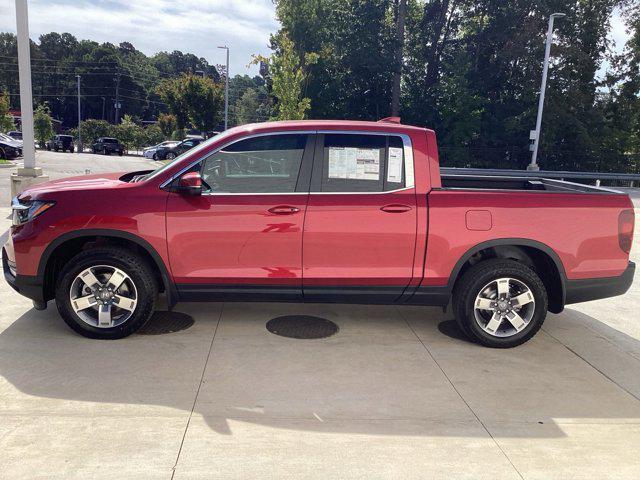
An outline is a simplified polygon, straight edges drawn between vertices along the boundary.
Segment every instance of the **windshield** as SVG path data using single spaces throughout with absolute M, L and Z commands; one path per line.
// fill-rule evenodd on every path
M 144 181 L 155 177 L 167 170 L 174 164 L 182 159 L 186 155 L 195 155 L 205 149 L 215 141 L 216 142 L 234 134 L 237 130 L 237 127 L 236 127 L 216 135 L 207 140 L 202 142 L 196 147 L 192 148 L 178 156 L 173 160 L 167 163 L 145 176 Z
M 13 138 L 8 136 L 8 135 L 1 133 L 0 134 L 0 139 L 7 141 L 9 141 L 14 142 L 16 140 Z

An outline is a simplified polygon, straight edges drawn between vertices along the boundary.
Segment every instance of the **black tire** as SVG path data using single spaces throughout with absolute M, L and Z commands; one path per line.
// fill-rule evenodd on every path
M 7 159 L 6 154 L 4 150 L 5 149 L 0 148 L 0 159 Z
M 168 160 L 172 160 L 176 158 L 176 154 L 173 152 L 169 152 L 165 154 L 164 159 Z
M 54 151 L 57 152 L 59 151 L 58 147 L 54 147 Z
M 158 159 L 158 158 L 157 154 L 153 154 L 152 160 L 153 159 L 155 161 L 159 160 Z
M 118 153 L 119 156 L 123 156 L 124 153 L 121 149 Z
M 74 152 L 74 148 L 72 147 L 70 148 L 69 149 L 69 153 L 73 153 Z
M 109 155 L 109 152 L 107 148 L 105 147 L 103 150 L 103 155 Z
M 69 260 L 57 279 L 56 284 L 55 300 L 58 311 L 68 326 L 81 335 L 89 338 L 110 340 L 123 338 L 135 332 L 147 322 L 153 313 L 158 292 L 158 283 L 146 261 L 138 255 L 124 248 L 112 247 L 101 247 L 81 252 Z M 102 328 L 88 324 L 80 318 L 71 306 L 70 291 L 75 278 L 84 270 L 95 265 L 108 265 L 118 268 L 128 275 L 133 282 L 137 291 L 137 303 L 132 315 L 123 323 L 114 327 Z
M 513 348 L 526 342 L 530 339 L 540 330 L 546 317 L 548 306 L 548 297 L 546 289 L 542 281 L 534 271 L 522 263 L 507 259 L 492 259 L 478 263 L 467 270 L 457 283 L 454 290 L 452 302 L 453 312 L 460 330 L 466 334 L 470 339 L 484 346 L 495 348 Z M 505 277 L 514 279 L 524 283 L 530 290 L 535 301 L 532 317 L 525 328 L 511 336 L 501 337 L 495 336 L 485 331 L 479 324 L 474 315 L 476 297 L 485 286 L 494 280 Z

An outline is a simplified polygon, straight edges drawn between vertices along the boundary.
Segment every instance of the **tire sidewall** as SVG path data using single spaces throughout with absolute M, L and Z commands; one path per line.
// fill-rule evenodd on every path
M 75 261 L 71 261 L 61 274 L 58 288 L 56 290 L 56 304 L 60 314 L 68 325 L 77 332 L 90 338 L 109 339 L 121 338 L 129 335 L 144 325 L 152 313 L 155 305 L 156 290 L 153 286 L 153 278 L 147 268 L 134 266 L 112 254 L 104 252 L 96 252 L 95 255 L 88 255 Z M 98 265 L 108 265 L 122 270 L 130 277 L 135 286 L 137 294 L 137 305 L 132 316 L 122 324 L 111 328 L 99 328 L 86 323 L 76 314 L 71 305 L 70 298 L 70 288 L 77 275 L 87 268 Z
M 496 269 L 474 275 L 465 291 L 464 298 L 460 298 L 464 311 L 458 313 L 464 316 L 464 330 L 483 345 L 501 348 L 509 348 L 522 344 L 535 335 L 542 325 L 546 316 L 548 307 L 548 297 L 544 285 L 538 276 L 526 266 L 507 261 L 500 266 L 496 265 Z M 496 337 L 484 331 L 475 319 L 474 310 L 476 297 L 482 289 L 493 280 L 507 277 L 521 281 L 530 288 L 535 300 L 535 308 L 533 316 L 524 330 L 508 337 Z M 516 265 L 509 265 L 511 263 Z

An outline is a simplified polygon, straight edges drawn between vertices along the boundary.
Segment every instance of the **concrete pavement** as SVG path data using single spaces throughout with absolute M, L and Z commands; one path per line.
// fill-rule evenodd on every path
M 531 342 L 509 351 L 485 349 L 460 338 L 450 316 L 435 308 L 371 306 L 271 304 L 179 304 L 177 310 L 193 316 L 195 323 L 184 331 L 162 335 L 135 335 L 117 342 L 92 341 L 76 335 L 61 321 L 52 303 L 41 313 L 0 281 L 0 478 L 98 478 L 139 479 L 245 478 L 552 479 L 636 479 L 640 477 L 640 335 L 639 324 L 640 284 L 638 279 L 625 297 L 569 307 L 563 314 L 549 316 L 542 331 Z M 313 314 L 336 322 L 340 328 L 339 334 L 324 340 L 295 340 L 274 336 L 264 328 L 268 319 L 287 314 Z M 0 210 L 0 233 L 8 228 L 7 208 Z M 635 242 L 633 258 L 640 261 L 640 242 Z

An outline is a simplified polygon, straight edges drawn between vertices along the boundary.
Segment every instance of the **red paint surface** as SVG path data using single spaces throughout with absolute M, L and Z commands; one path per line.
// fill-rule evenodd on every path
M 552 248 L 560 258 L 569 279 L 617 276 L 627 267 L 628 256 L 618 245 L 618 218 L 621 211 L 633 207 L 627 196 L 530 192 L 471 191 L 437 190 L 441 186 L 435 134 L 429 130 L 387 123 L 328 121 L 307 121 L 252 125 L 232 129 L 211 143 L 193 151 L 159 175 L 147 181 L 134 184 L 118 181 L 120 174 L 86 176 L 47 183 L 30 188 L 22 197 L 57 201 L 57 205 L 35 221 L 14 229 L 6 249 L 11 260 L 15 258 L 19 275 L 37 275 L 41 255 L 49 243 L 64 233 L 86 229 L 115 229 L 137 235 L 153 246 L 177 283 L 234 283 L 289 285 L 434 285 L 446 284 L 457 261 L 472 247 L 487 240 L 512 238 L 534 240 Z M 413 144 L 416 188 L 385 194 L 275 195 L 238 195 L 186 196 L 161 190 L 160 184 L 201 156 L 228 142 L 256 132 L 293 131 L 303 130 L 371 131 L 410 135 Z M 468 230 L 466 217 L 468 210 L 483 210 L 491 213 L 491 230 Z M 293 206 L 300 211 L 290 215 L 278 215 L 268 211 L 278 206 Z M 407 205 L 412 209 L 401 213 L 388 213 L 379 209 L 386 205 Z

